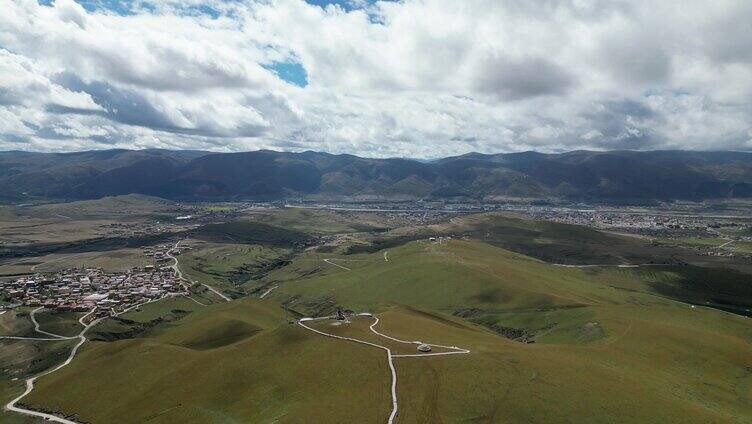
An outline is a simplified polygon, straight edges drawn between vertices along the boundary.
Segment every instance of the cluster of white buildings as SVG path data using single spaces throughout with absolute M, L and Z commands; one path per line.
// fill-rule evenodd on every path
M 97 315 L 102 316 L 115 314 L 140 303 L 172 294 L 184 293 L 186 289 L 182 281 L 174 275 L 174 270 L 169 266 L 156 267 L 150 265 L 140 268 L 132 269 L 124 273 L 107 273 L 98 268 L 70 269 L 54 274 L 39 274 L 0 284 L 3 295 L 16 304 L 28 306 L 43 306 L 52 309 L 74 311 L 88 311 L 97 306 Z
M 711 217 L 681 215 L 607 211 L 589 210 L 576 210 L 564 208 L 537 208 L 526 211 L 531 218 L 578 225 L 589 226 L 601 229 L 607 229 L 652 234 L 660 232 L 697 234 L 716 233 L 718 228 L 727 227 L 735 228 L 743 224 L 738 223 L 733 219 L 725 219 L 721 220 Z
M 144 247 L 143 251 L 146 256 L 153 259 L 159 263 L 164 262 L 171 261 L 172 259 L 171 255 L 178 255 L 191 248 L 187 246 L 179 246 L 168 244 L 162 244 L 164 245 L 150 246 Z

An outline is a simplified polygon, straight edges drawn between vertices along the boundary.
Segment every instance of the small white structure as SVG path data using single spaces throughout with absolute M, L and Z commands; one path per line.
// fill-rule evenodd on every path
M 430 346 L 426 344 L 420 344 L 417 348 L 418 351 L 423 352 L 429 352 L 432 350 Z
M 94 293 L 96 294 L 91 294 L 83 298 L 82 301 L 87 302 L 98 302 L 103 300 L 107 298 L 109 294 L 98 294 Z

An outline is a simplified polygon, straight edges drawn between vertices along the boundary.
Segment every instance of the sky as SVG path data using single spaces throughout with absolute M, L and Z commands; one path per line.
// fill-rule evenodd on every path
M 118 148 L 149 148 L 239 151 L 266 149 L 293 151 L 313 150 L 373 157 L 434 158 L 468 153 L 631 149 L 752 150 L 752 1 L 640 0 L 413 0 L 391 1 L 359 0 L 5 0 L 0 15 L 0 149 L 55 152 Z

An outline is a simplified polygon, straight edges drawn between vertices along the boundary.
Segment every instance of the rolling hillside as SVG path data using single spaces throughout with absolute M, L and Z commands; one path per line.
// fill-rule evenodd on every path
M 625 151 L 599 152 L 580 151 L 560 154 L 523 153 L 486 155 L 476 153 L 429 162 L 422 162 L 404 159 L 373 159 L 313 152 L 291 153 L 264 151 L 233 153 L 151 150 L 135 151 L 111 150 L 106 151 L 54 154 L 19 152 L 0 152 L 0 200 L 20 201 L 35 197 L 81 199 L 133 193 L 152 195 L 170 199 L 216 200 L 243 199 L 269 200 L 292 197 L 366 199 L 472 199 L 495 200 L 511 198 L 538 198 L 617 202 L 639 202 L 682 199 L 687 200 L 752 197 L 752 153 L 664 151 L 644 152 Z
M 82 421 L 119 423 L 218 422 L 385 422 L 390 409 L 389 372 L 383 350 L 325 337 L 284 322 L 280 301 L 305 314 L 314 314 L 334 304 L 355 310 L 372 310 L 382 319 L 378 329 L 397 338 L 455 345 L 470 349 L 471 354 L 427 359 L 399 358 L 395 360 L 400 411 L 396 423 L 447 422 L 743 422 L 752 414 L 750 361 L 752 333 L 746 318 L 670 300 L 656 292 L 640 273 L 630 269 L 564 269 L 479 242 L 454 241 L 440 244 L 414 242 L 391 250 L 386 262 L 381 252 L 353 257 L 331 257 L 351 270 L 329 265 L 311 252 L 265 279 L 280 285 L 266 300 L 243 299 L 197 309 L 184 318 L 125 340 L 89 343 L 70 366 L 41 380 L 26 402 L 38 408 L 76 412 Z

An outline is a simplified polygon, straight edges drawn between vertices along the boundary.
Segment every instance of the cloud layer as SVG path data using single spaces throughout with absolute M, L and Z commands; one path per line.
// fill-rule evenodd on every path
M 306 2 L 302 0 L 217 0 L 104 2 L 110 9 L 96 2 L 8 0 L 0 17 L 0 149 L 53 151 L 111 148 L 184 148 L 228 151 L 261 149 L 314 150 L 382 157 L 393 156 L 436 157 L 468 152 L 553 151 L 580 149 L 645 149 L 752 150 L 752 5 L 747 1 L 641 1 L 551 0 L 535 2 L 516 0 L 435 0 Z

